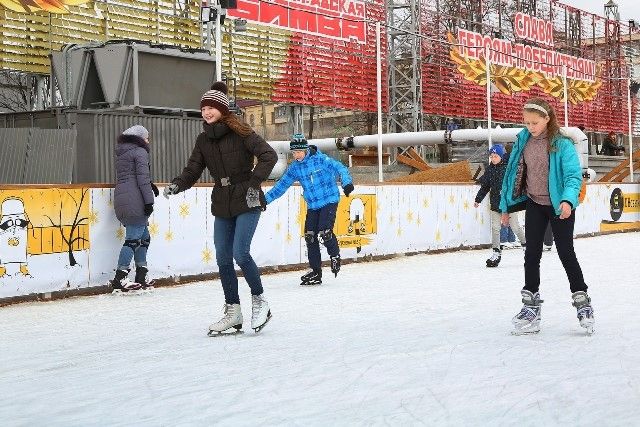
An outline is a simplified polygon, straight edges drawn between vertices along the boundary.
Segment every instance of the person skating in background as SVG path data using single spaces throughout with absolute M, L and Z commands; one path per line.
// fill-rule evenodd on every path
M 508 157 L 504 148 L 501 144 L 494 144 L 489 150 L 489 163 L 483 175 L 478 181 L 480 188 L 475 198 L 474 206 L 477 208 L 487 194 L 489 192 L 491 219 L 492 243 L 492 254 L 486 261 L 487 267 L 497 267 L 501 260 L 501 250 L 500 235 L 501 227 L 500 194 L 504 175 Z M 522 245 L 526 245 L 525 235 L 518 221 L 517 215 L 510 215 L 508 222 L 512 229 L 518 237 Z
M 151 181 L 149 147 L 149 132 L 142 125 L 136 125 L 127 129 L 118 137 L 115 149 L 115 157 L 116 181 L 113 202 L 116 216 L 125 228 L 125 240 L 119 254 L 115 276 L 109 283 L 114 291 L 126 292 L 148 287 L 147 276 L 148 270 L 146 256 L 151 240 L 148 228 L 148 218 L 153 213 L 154 197 L 158 195 L 158 189 Z M 136 268 L 134 283 L 127 280 L 133 258 Z
M 331 265 L 331 270 L 336 277 L 341 265 L 340 251 L 337 239 L 333 231 L 340 194 L 335 178 L 339 177 L 346 197 L 354 190 L 352 179 L 346 167 L 341 163 L 320 152 L 315 146 L 309 146 L 303 134 L 295 134 L 290 143 L 290 149 L 295 160 L 288 168 L 285 173 L 265 196 L 267 203 L 272 202 L 283 195 L 289 187 L 297 181 L 301 184 L 307 207 L 304 236 L 307 247 L 309 263 L 311 270 L 301 277 L 301 285 L 317 285 L 322 283 L 322 276 L 320 242 L 325 246 L 330 257 Z
M 234 265 L 234 259 L 242 271 L 251 290 L 252 300 L 251 328 L 258 333 L 271 318 L 269 305 L 265 299 L 259 270 L 250 253 L 250 247 L 260 216 L 266 205 L 260 183 L 268 178 L 277 161 L 277 152 L 247 124 L 241 121 L 230 111 L 226 85 L 222 82 L 217 82 L 202 96 L 200 104 L 204 131 L 197 137 L 193 151 L 181 175 L 173 179 L 171 184 L 164 189 L 165 198 L 191 188 L 200 177 L 206 167 L 215 182 L 211 196 L 211 211 L 215 218 L 213 234 L 217 264 L 225 298 L 224 315 L 220 320 L 210 325 L 209 335 L 241 332 L 243 320 L 238 289 L 238 280 Z
M 503 183 L 500 202 L 503 225 L 508 222 L 508 213 L 525 206 L 526 244 L 525 253 L 525 285 L 521 292 L 523 307 L 512 320 L 515 327 L 513 334 L 535 333 L 540 330 L 542 300 L 539 293 L 540 279 L 540 261 L 542 253 L 544 235 L 547 224 L 551 224 L 558 254 L 569 280 L 573 303 L 581 326 L 589 333 L 593 333 L 594 321 L 593 310 L 581 269 L 574 250 L 573 235 L 578 197 L 582 183 L 582 172 L 577 152 L 572 141 L 561 133 L 554 109 L 544 100 L 535 98 L 527 101 L 524 107 L 523 116 L 526 127 L 518 135 L 507 166 Z

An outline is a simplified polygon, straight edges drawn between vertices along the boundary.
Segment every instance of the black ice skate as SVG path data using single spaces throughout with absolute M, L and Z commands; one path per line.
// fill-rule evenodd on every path
M 136 267 L 135 283 L 140 285 L 141 289 L 146 290 L 151 290 L 153 287 L 153 280 L 149 282 L 147 277 L 148 273 L 148 268 L 143 266 Z
M 572 304 L 577 310 L 577 317 L 579 320 L 580 324 L 586 331 L 588 335 L 593 334 L 594 330 L 594 326 L 595 320 L 592 306 L 591 305 L 591 300 L 587 293 L 583 291 L 578 291 L 572 294 L 572 298 L 574 302 Z
M 142 288 L 138 283 L 130 282 L 127 278 L 129 271 L 127 270 L 122 270 L 118 269 L 120 270 L 116 270 L 115 276 L 113 280 L 109 281 L 109 285 L 112 289 L 112 293 L 116 294 L 121 293 L 131 293 L 139 290 Z
M 320 285 L 322 282 L 322 270 L 312 270 L 301 276 L 301 281 L 300 286 L 305 286 Z
M 493 251 L 492 255 L 488 260 L 487 258 L 486 263 L 487 267 L 497 267 L 499 264 L 501 260 L 501 253 L 500 249 L 494 248 Z
M 333 272 L 336 278 L 339 271 L 340 271 L 341 263 L 341 259 L 340 255 L 335 255 L 337 256 L 332 256 L 330 260 L 331 262 L 331 268 L 332 274 Z

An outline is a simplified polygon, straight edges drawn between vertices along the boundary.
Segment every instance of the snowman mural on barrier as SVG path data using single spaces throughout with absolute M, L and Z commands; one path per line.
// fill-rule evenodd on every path
M 21 274 L 25 276 L 29 275 L 27 257 L 27 244 L 28 232 L 27 228 L 29 223 L 25 210 L 23 201 L 18 198 L 9 198 L 4 200 L 0 206 L 0 277 Z

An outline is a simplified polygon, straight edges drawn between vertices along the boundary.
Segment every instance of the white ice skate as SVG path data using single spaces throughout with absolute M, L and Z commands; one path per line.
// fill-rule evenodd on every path
M 264 299 L 263 294 L 259 295 L 252 295 L 252 312 L 251 327 L 256 333 L 260 332 L 271 318 L 271 314 L 269 306 L 266 300 Z
M 523 306 L 519 313 L 513 317 L 512 321 L 514 325 L 513 335 L 520 335 L 537 333 L 540 331 L 541 311 L 541 303 L 544 301 L 540 299 L 539 293 L 533 294 L 529 291 L 523 290 L 521 291 Z
M 594 330 L 594 326 L 595 320 L 592 306 L 591 305 L 591 300 L 587 293 L 583 291 L 579 291 L 572 294 L 572 298 L 574 302 L 572 304 L 577 310 L 577 316 L 579 320 L 581 327 L 585 328 L 588 335 L 593 334 Z
M 242 325 L 243 319 L 240 304 L 225 304 L 224 309 L 224 316 L 217 322 L 210 325 L 208 335 L 211 336 L 228 335 L 243 334 Z

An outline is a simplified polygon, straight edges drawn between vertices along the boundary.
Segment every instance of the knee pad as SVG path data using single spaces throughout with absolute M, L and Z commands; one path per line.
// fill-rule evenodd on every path
M 141 241 L 137 239 L 128 239 L 124 242 L 123 246 L 129 247 L 135 252 L 136 249 L 141 245 Z
M 319 240 L 325 245 L 332 240 L 335 236 L 332 230 L 330 229 L 325 229 L 327 230 L 322 230 L 318 233 L 319 235 Z
M 143 238 L 141 241 L 141 246 L 147 248 L 149 247 L 151 239 L 150 235 L 147 239 Z
M 307 244 L 310 244 L 314 242 L 316 238 L 316 233 L 312 231 L 306 231 L 304 237 Z

